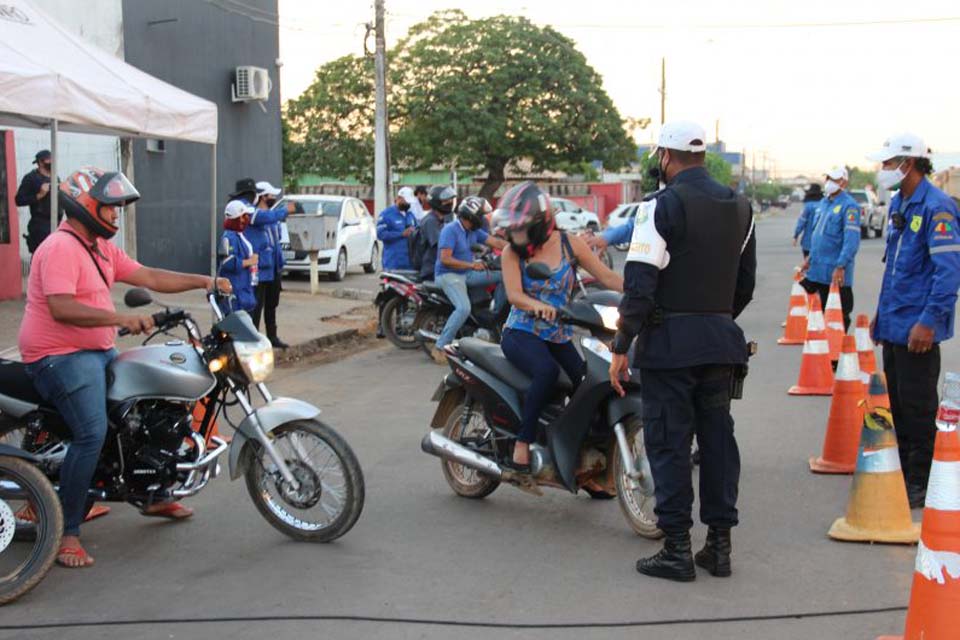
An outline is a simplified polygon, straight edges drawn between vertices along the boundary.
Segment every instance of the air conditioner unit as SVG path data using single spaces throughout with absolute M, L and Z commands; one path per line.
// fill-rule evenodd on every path
M 235 72 L 235 78 L 232 88 L 232 102 L 267 101 L 272 87 L 272 83 L 267 69 L 253 66 L 237 66 Z

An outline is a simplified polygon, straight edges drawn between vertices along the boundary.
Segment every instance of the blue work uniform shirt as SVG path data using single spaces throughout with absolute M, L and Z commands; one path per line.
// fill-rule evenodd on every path
M 278 205 L 271 209 L 256 209 L 251 216 L 251 221 L 243 233 L 253 247 L 254 252 L 258 254 L 259 282 L 271 282 L 281 277 L 283 267 L 285 263 L 282 256 L 280 222 L 286 219 L 287 211 L 285 205 Z
M 801 236 L 801 248 L 805 251 L 810 251 L 813 232 L 816 224 L 818 211 L 822 201 L 812 201 L 804 203 L 803 209 L 797 221 L 793 236 L 794 240 Z
M 460 261 L 469 263 L 473 263 L 473 256 L 472 245 L 477 244 L 484 244 L 488 238 L 488 234 L 481 229 L 467 231 L 458 218 L 445 225 L 441 231 L 437 247 L 437 258 L 434 271 L 434 278 L 446 273 L 467 273 L 469 269 L 455 269 L 443 265 L 440 255 L 444 249 L 451 249 L 453 258 Z
M 831 284 L 835 268 L 841 267 L 845 270 L 843 287 L 853 287 L 855 258 L 860 245 L 862 212 L 858 203 L 845 191 L 841 191 L 832 198 L 825 198 L 820 202 L 810 248 L 810 262 L 806 278 L 814 283 Z
M 884 261 L 885 267 L 875 320 L 873 336 L 876 341 L 907 346 L 910 331 L 915 324 L 919 323 L 934 330 L 934 342 L 939 343 L 953 336 L 957 293 L 960 286 L 960 237 L 958 227 L 958 208 L 952 199 L 925 179 L 905 201 L 899 193 L 891 200 Z M 904 216 L 903 229 L 896 229 L 893 224 L 894 213 Z
M 410 210 L 404 212 L 394 205 L 382 211 L 378 217 L 377 230 L 377 236 L 384 244 L 382 261 L 384 270 L 411 269 L 408 241 L 407 237 L 403 236 L 404 231 L 408 228 L 417 226 L 416 218 Z

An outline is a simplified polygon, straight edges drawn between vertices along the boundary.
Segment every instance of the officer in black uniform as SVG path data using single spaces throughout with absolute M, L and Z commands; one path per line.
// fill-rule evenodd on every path
M 611 382 L 620 394 L 629 367 L 626 354 L 634 338 L 638 337 L 635 365 L 640 371 L 645 445 L 654 480 L 658 525 L 666 535 L 664 548 L 654 556 L 637 561 L 639 573 L 680 581 L 695 580 L 695 563 L 716 576 L 730 576 L 730 529 L 738 523 L 737 501 L 740 461 L 730 409 L 732 391 L 746 374 L 747 348 L 743 332 L 734 321 L 753 296 L 756 267 L 756 245 L 751 208 L 747 200 L 710 178 L 704 166 L 706 132 L 693 122 L 674 122 L 663 125 L 658 142 L 659 176 L 667 185 L 639 208 L 625 270 L 625 294 L 621 304 L 619 330 L 612 346 Z M 700 518 L 709 528 L 705 547 L 693 557 L 690 537 L 693 497 L 690 449 L 694 433 L 700 449 Z

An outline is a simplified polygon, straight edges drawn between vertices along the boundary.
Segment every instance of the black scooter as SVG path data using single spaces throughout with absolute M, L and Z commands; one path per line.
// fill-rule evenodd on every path
M 553 396 L 542 414 L 536 443 L 531 446 L 530 473 L 514 471 L 510 464 L 520 424 L 522 397 L 531 380 L 507 360 L 498 345 L 467 337 L 445 348 L 450 370 L 432 398 L 440 403 L 421 445 L 424 452 L 442 458 L 441 469 L 450 487 L 460 496 L 477 499 L 488 496 L 504 481 L 530 493 L 542 496 L 541 486 L 560 488 L 575 493 L 583 487 L 592 497 L 603 498 L 615 493 L 626 520 L 637 534 L 653 539 L 663 535 L 656 525 L 652 477 L 643 444 L 642 411 L 638 380 L 625 382 L 626 397 L 619 397 L 610 384 L 608 370 L 612 355 L 606 342 L 615 334 L 620 294 L 609 291 L 591 291 L 577 298 L 559 312 L 565 322 L 586 329 L 592 336 L 579 339 L 586 362 L 585 377 L 576 388 L 562 373 Z M 527 265 L 527 274 L 534 279 L 550 278 L 550 268 L 541 262 Z M 605 491 L 594 489 L 598 483 Z

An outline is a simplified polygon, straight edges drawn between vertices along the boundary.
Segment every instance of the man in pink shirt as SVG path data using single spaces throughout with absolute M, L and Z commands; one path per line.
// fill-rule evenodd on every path
M 79 543 L 79 527 L 87 509 L 88 492 L 107 430 L 106 394 L 107 390 L 106 371 L 117 352 L 114 346 L 117 328 L 127 328 L 133 335 L 148 331 L 154 326 L 151 316 L 116 313 L 109 289 L 118 281 L 164 293 L 174 293 L 197 289 L 212 289 L 214 282 L 210 276 L 179 273 L 143 267 L 108 240 L 117 233 L 118 209 L 139 199 L 140 195 L 122 173 L 84 167 L 60 184 L 60 197 L 66 217 L 54 233 L 42 242 L 34 254 L 29 277 L 26 308 L 19 335 L 19 346 L 28 373 L 40 395 L 56 408 L 74 435 L 60 470 L 60 496 L 64 513 L 64 533 L 57 561 L 67 567 L 86 567 L 95 562 Z M 175 502 L 151 506 L 143 513 L 177 519 L 189 517 L 193 511 Z M 229 282 L 221 277 L 217 282 L 221 290 L 230 291 Z

